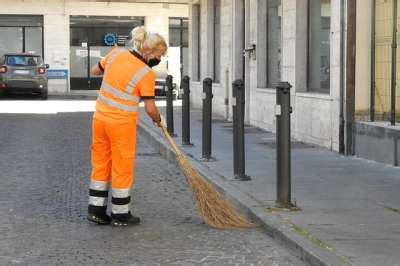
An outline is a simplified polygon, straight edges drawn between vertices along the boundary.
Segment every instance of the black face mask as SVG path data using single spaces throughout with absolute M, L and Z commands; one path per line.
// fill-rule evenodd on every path
M 153 58 L 149 60 L 147 64 L 149 67 L 153 67 L 159 64 L 161 60 L 156 58 Z

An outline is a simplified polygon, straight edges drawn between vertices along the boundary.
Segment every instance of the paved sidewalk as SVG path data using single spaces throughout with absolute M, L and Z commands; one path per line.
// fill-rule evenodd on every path
M 216 162 L 200 162 L 202 138 L 201 121 L 201 110 L 191 110 L 191 141 L 194 147 L 181 147 L 200 171 L 242 208 L 258 219 L 266 229 L 266 232 L 292 248 L 300 254 L 306 262 L 316 265 L 338 265 L 342 264 L 363 265 L 400 265 L 400 193 L 400 169 L 389 166 L 352 157 L 345 157 L 329 150 L 298 142 L 292 143 L 292 198 L 302 210 L 293 212 L 277 211 L 273 208 L 276 197 L 275 146 L 275 134 L 249 126 L 245 128 L 246 174 L 251 176 L 251 181 L 237 181 L 233 179 L 232 123 L 225 120 L 221 117 L 213 116 L 212 155 L 216 157 Z M 173 160 L 173 155 L 159 129 L 154 127 L 146 115 L 142 113 L 140 128 L 166 158 Z M 176 142 L 180 147 L 181 141 L 181 107 L 176 107 L 174 111 Z M 162 106 L 161 110 L 165 115 L 165 110 Z

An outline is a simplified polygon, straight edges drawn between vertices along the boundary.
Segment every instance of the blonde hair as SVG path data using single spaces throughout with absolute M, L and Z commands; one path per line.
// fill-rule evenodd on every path
M 163 51 L 163 55 L 165 55 L 167 51 L 167 45 L 165 40 L 160 34 L 156 33 L 151 33 L 146 31 L 145 27 L 141 26 L 134 28 L 131 32 L 132 41 L 133 45 L 139 52 L 148 51 Z

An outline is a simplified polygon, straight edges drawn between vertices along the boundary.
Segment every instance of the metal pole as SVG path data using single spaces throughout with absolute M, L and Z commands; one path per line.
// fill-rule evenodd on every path
M 376 25 L 375 27 L 376 19 L 376 0 L 372 0 L 372 14 L 371 35 L 371 82 L 370 107 L 370 119 L 371 121 L 375 121 L 375 92 L 376 88 L 375 81 L 375 62 L 376 54 L 375 47 L 376 43 L 375 38 Z
M 90 56 L 90 44 L 88 39 L 87 44 L 87 63 L 88 61 L 87 66 L 87 77 L 88 89 L 91 89 L 91 76 L 90 69 L 91 65 Z
M 183 88 L 182 107 L 182 145 L 186 145 L 191 146 L 194 145 L 190 143 L 190 87 L 189 83 L 190 79 L 188 76 L 184 76 L 181 83 L 181 88 Z
M 396 76 L 397 66 L 396 68 L 397 60 L 397 8 L 397 0 L 393 0 L 393 26 L 392 33 L 393 31 L 392 42 L 392 71 L 391 76 L 392 74 L 391 81 L 391 115 L 390 119 L 391 125 L 395 125 L 396 121 Z
M 245 153 L 244 130 L 245 94 L 244 86 L 244 82 L 241 80 L 235 80 L 232 84 L 232 93 L 233 97 L 232 99 L 233 121 L 233 142 L 234 164 L 234 177 L 239 180 L 244 181 L 250 180 L 251 178 L 245 174 Z
M 166 97 L 166 111 L 167 129 L 168 131 L 171 136 L 176 137 L 176 133 L 175 135 L 174 130 L 173 109 L 173 77 L 170 75 L 169 74 L 166 78 L 166 84 L 167 88 Z
M 345 150 L 345 143 L 344 145 L 345 137 L 345 129 L 344 108 L 344 93 L 345 87 L 344 62 L 345 50 L 344 52 L 345 46 L 345 16 L 344 18 L 345 9 L 344 5 L 345 0 L 340 0 L 340 85 L 339 98 L 340 96 L 339 105 L 340 105 L 339 112 L 339 153 L 344 154 Z
M 290 130 L 290 115 L 291 111 L 290 100 L 290 89 L 292 86 L 287 82 L 280 82 L 276 88 L 276 107 L 275 111 L 276 119 L 276 140 L 277 144 L 276 148 L 277 164 L 277 198 L 276 203 L 278 207 L 288 208 L 293 207 L 291 200 L 291 143 L 290 139 L 291 135 Z
M 345 134 L 345 155 L 354 155 L 354 134 L 353 134 L 355 119 L 355 83 L 356 41 L 356 5 L 357 1 L 347 1 L 347 33 L 346 40 L 347 38 L 346 53 L 346 80 L 345 103 L 345 111 L 346 109 L 345 118 L 346 121 L 345 126 L 346 129 Z
M 212 91 L 212 78 L 205 78 L 203 81 L 203 96 L 202 129 L 202 160 L 207 161 L 211 161 L 216 159 L 211 156 L 211 149 L 212 129 L 211 131 L 212 125 L 212 96 L 213 98 Z

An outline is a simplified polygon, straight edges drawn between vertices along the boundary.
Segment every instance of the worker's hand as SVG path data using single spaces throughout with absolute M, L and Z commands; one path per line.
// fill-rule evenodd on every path
M 164 116 L 160 114 L 160 122 L 158 124 L 159 127 L 165 127 L 166 129 L 167 126 L 166 121 Z
M 159 127 L 166 127 L 166 121 L 164 116 L 160 114 L 159 120 L 158 121 L 154 121 L 155 125 Z

